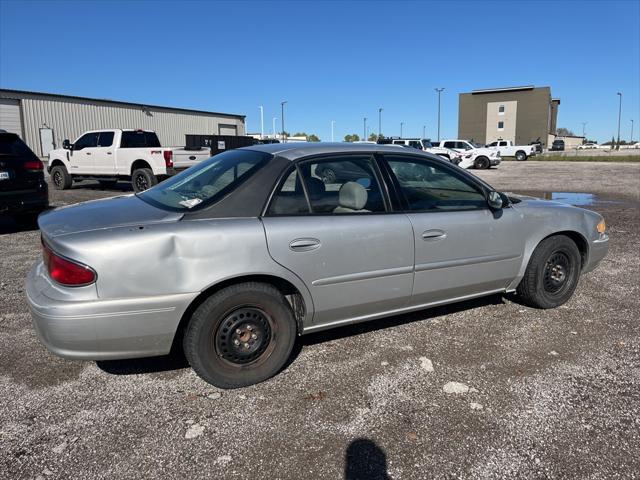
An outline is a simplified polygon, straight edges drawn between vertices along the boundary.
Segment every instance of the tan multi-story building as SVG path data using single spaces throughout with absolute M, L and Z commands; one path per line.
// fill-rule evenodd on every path
M 516 144 L 528 144 L 534 141 L 540 141 L 545 148 L 549 146 L 550 142 L 555 134 L 558 108 L 561 100 L 552 98 L 550 87 L 523 86 L 480 90 L 459 94 L 459 117 L 458 138 L 470 140 L 478 143 L 487 144 L 497 140 L 510 140 Z

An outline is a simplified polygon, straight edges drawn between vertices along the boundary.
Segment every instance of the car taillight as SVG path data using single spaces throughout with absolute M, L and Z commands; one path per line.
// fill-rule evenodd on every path
M 171 168 L 169 167 L 173 167 L 173 152 L 169 150 L 165 150 L 163 153 L 166 167 Z
M 64 258 L 58 255 L 54 252 L 43 242 L 43 257 L 44 263 L 51 278 L 58 283 L 67 286 L 83 286 L 91 284 L 96 281 L 96 273 L 89 267 L 84 265 Z
M 34 159 L 30 160 L 27 160 L 24 164 L 24 168 L 27 170 L 43 170 L 43 162 L 38 159 Z

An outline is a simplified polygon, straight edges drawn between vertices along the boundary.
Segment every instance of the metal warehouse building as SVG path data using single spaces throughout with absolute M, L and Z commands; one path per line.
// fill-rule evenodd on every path
M 459 125 L 458 130 L 459 138 L 470 139 L 476 142 L 487 144 L 497 140 L 510 140 L 519 145 L 539 140 L 545 148 L 552 143 L 556 132 L 556 124 L 558 108 L 561 100 L 552 98 L 550 87 L 521 86 L 495 89 L 475 90 L 470 93 L 464 93 L 459 95 Z
M 0 128 L 18 134 L 38 156 L 46 157 L 50 150 L 61 147 L 64 139 L 74 140 L 87 130 L 113 128 L 155 130 L 164 146 L 185 146 L 185 134 L 196 134 L 245 135 L 245 115 L 240 115 L 151 105 L 100 99 L 14 90 L 0 89 Z

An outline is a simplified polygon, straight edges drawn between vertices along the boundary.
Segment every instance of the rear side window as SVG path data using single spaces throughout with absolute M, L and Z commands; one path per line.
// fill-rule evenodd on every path
M 16 134 L 0 134 L 0 157 L 5 156 L 35 157 L 35 155 L 21 139 Z
M 268 215 L 291 215 L 306 214 L 310 213 L 308 204 L 305 195 L 297 170 L 294 169 L 286 178 L 279 190 L 274 196 L 268 211 Z
M 113 145 L 114 132 L 100 132 L 97 146 L 100 147 L 109 147 Z
M 445 141 L 443 146 L 446 148 L 451 148 L 449 149 L 457 148 L 456 146 L 456 142 L 451 141 L 447 141 L 446 143 Z
M 120 148 L 157 148 L 161 146 L 158 138 L 155 132 L 137 131 L 124 131 L 122 134 L 122 138 Z

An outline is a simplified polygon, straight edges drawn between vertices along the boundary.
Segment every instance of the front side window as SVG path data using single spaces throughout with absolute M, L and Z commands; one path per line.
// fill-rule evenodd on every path
M 488 147 L 494 147 L 498 145 L 498 142 L 493 142 L 489 144 Z
M 453 149 L 457 148 L 456 143 L 458 142 L 449 141 L 445 141 L 443 145 L 446 148 Z
M 81 150 L 85 148 L 92 148 L 97 146 L 98 138 L 99 134 L 97 132 L 93 133 L 88 133 L 79 138 L 74 144 L 73 147 L 74 150 Z
M 114 132 L 100 132 L 97 145 L 99 147 L 109 147 L 113 145 Z
M 422 147 L 422 145 L 420 141 L 409 141 L 409 146 L 410 146 L 417 149 L 421 149 Z
M 505 141 L 501 141 L 500 143 L 499 141 L 499 146 L 507 146 L 507 142 Z
M 472 148 L 472 146 L 465 142 L 456 142 L 456 147 L 454 148 L 465 150 L 465 151 L 473 149 Z
M 375 173 L 374 160 L 369 156 L 345 156 L 301 162 L 298 167 L 298 173 L 292 172 L 275 193 L 268 211 L 271 215 L 297 215 L 306 213 L 326 215 L 355 213 L 360 214 L 384 212 L 385 206 L 379 182 Z
M 159 140 L 155 132 L 150 132 L 139 130 L 135 131 L 123 131 L 120 148 L 159 148 L 161 145 Z
M 188 169 L 150 189 L 136 195 L 140 198 L 156 207 L 176 211 L 184 211 L 201 208 L 214 203 L 224 196 L 230 193 L 250 177 L 271 158 L 271 154 L 247 150 L 233 150 L 217 155 Z
M 399 185 L 406 202 L 408 210 L 415 211 L 440 211 L 484 209 L 488 206 L 483 192 L 469 180 L 465 179 L 463 175 L 436 164 L 419 159 L 390 155 L 386 155 L 386 159 Z

